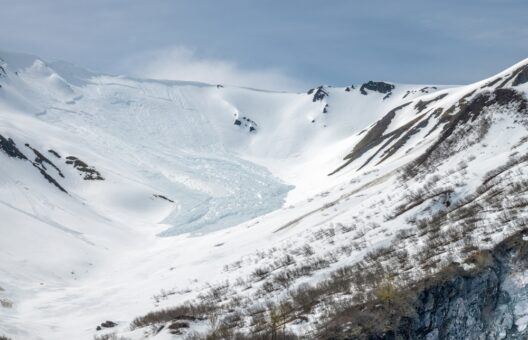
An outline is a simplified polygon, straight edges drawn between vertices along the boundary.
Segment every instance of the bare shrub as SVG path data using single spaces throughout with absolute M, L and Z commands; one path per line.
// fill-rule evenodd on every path
M 145 327 L 151 325 L 168 322 L 170 321 L 185 320 L 193 321 L 206 319 L 206 316 L 216 311 L 219 307 L 212 304 L 191 304 L 189 303 L 184 305 L 178 306 L 172 308 L 151 312 L 143 316 L 134 319 L 131 324 L 131 328 L 133 329 Z
M 1 298 L 0 301 L 0 306 L 2 306 L 4 308 L 12 308 L 13 306 L 13 302 L 10 300 L 5 298 Z
M 311 256 L 316 253 L 315 252 L 311 246 L 309 244 L 305 244 L 302 249 L 302 252 L 305 257 L 307 257 Z
M 97 335 L 99 336 L 94 336 L 94 340 L 130 340 L 130 338 L 127 338 L 119 336 L 115 333 L 107 333 L 109 334 Z M 2 339 L 0 336 L 0 340 L 2 340 Z
M 267 267 L 258 267 L 253 271 L 252 276 L 257 280 L 255 281 L 260 281 L 264 279 L 269 275 L 270 271 L 271 270 Z
M 489 267 L 493 262 L 493 258 L 489 250 L 479 250 L 474 252 L 469 256 L 468 257 L 465 262 L 468 263 L 473 264 L 475 267 L 480 269 L 483 268 Z
M 375 297 L 381 302 L 387 304 L 391 304 L 397 297 L 398 293 L 398 289 L 394 284 L 390 282 L 387 282 L 375 288 L 374 293 Z

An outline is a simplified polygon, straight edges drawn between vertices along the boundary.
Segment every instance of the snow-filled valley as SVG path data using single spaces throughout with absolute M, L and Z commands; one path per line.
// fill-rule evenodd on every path
M 481 265 L 483 255 L 504 241 L 526 231 L 528 191 L 528 59 L 484 81 L 462 86 L 409 85 L 375 82 L 343 87 L 321 86 L 302 93 L 275 92 L 203 83 L 151 80 L 95 74 L 64 62 L 46 62 L 34 56 L 0 52 L 0 297 L 0 334 L 15 339 L 90 339 L 111 334 L 128 339 L 167 339 L 206 336 L 210 331 L 225 332 L 215 338 L 235 338 L 234 332 L 255 335 L 276 328 L 309 338 L 323 337 L 318 322 L 345 324 L 329 312 L 329 306 L 350 300 L 362 305 L 386 285 L 401 287 L 434 275 L 454 263 L 469 271 Z M 507 279 L 519 298 L 510 304 L 512 321 L 493 330 L 524 331 L 528 322 L 522 290 L 526 285 L 526 271 L 519 270 L 517 280 Z M 321 292 L 322 283 L 347 276 L 343 285 Z M 147 316 L 151 312 L 179 309 L 177 317 Z M 305 291 L 314 294 L 303 310 L 298 302 Z

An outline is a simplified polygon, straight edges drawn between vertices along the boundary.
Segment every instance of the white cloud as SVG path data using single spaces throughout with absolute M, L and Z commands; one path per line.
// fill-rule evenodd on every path
M 304 85 L 299 81 L 294 79 L 275 69 L 253 70 L 241 68 L 234 62 L 224 60 L 208 59 L 197 57 L 193 50 L 183 47 L 174 47 L 143 53 L 129 58 L 124 64 L 125 71 L 135 76 L 156 79 L 184 80 L 204 82 L 214 84 L 223 84 L 273 90 L 304 90 Z

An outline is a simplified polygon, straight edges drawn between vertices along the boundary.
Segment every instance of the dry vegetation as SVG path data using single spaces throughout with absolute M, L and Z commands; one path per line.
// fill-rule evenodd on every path
M 472 93 L 457 103 L 459 114 L 450 122 L 452 131 L 445 131 L 441 141 L 428 150 L 425 156 L 402 170 L 393 192 L 377 199 L 366 213 L 359 212 L 351 224 L 334 223 L 310 232 L 302 245 L 288 244 L 281 248 L 269 249 L 225 266 L 225 272 L 243 271 L 246 267 L 254 268 L 248 275 L 239 277 L 235 282 L 224 282 L 211 286 L 194 301 L 172 308 L 153 312 L 134 320 L 131 328 L 152 327 L 155 334 L 165 327 L 187 335 L 189 339 L 363 339 L 366 335 L 381 336 L 397 328 L 403 317 L 414 317 L 416 296 L 425 289 L 460 275 L 474 275 L 494 263 L 493 251 L 497 243 L 527 230 L 528 183 L 526 169 L 528 154 L 513 153 L 507 163 L 488 172 L 474 192 L 461 194 L 468 178 L 468 163 L 475 160 L 477 156 L 471 156 L 443 174 L 435 170 L 452 156 L 482 141 L 491 126 L 492 118 L 484 108 L 497 99 L 491 95 L 471 99 Z M 402 221 L 400 230 L 390 230 L 372 218 L 372 211 L 387 209 L 383 222 Z M 187 325 L 198 322 L 207 324 L 210 330 L 207 335 L 186 331 Z M 366 242 L 374 235 L 382 235 L 393 241 L 374 247 Z M 321 273 L 326 273 L 316 284 L 300 283 L 303 279 Z M 459 123 L 473 118 L 471 128 Z M 290 332 L 302 329 L 303 338 Z M 408 183 L 420 183 L 420 187 L 408 187 Z M 340 261 L 352 257 L 358 261 L 344 261 L 345 266 Z
M 241 278 L 232 284 L 228 282 L 214 286 L 201 295 L 198 302 L 150 313 L 133 321 L 132 328 L 151 326 L 168 327 L 176 322 L 206 322 L 211 330 L 208 335 L 190 334 L 190 338 L 223 339 L 294 339 L 295 335 L 288 333 L 289 326 L 302 324 L 317 319 L 308 336 L 329 339 L 345 335 L 353 338 L 363 334 L 383 334 L 397 326 L 401 318 L 412 316 L 414 312 L 413 304 L 417 293 L 426 286 L 446 280 L 456 274 L 475 272 L 492 264 L 493 260 L 490 249 L 486 248 L 486 238 L 493 234 L 512 235 L 526 229 L 527 218 L 519 216 L 527 204 L 528 181 L 524 180 L 524 164 L 528 155 L 513 157 L 507 164 L 489 172 L 475 192 L 461 199 L 446 201 L 455 188 L 435 187 L 439 180 L 434 176 L 423 184 L 426 189 L 404 191 L 390 218 L 394 218 L 441 196 L 441 209 L 423 218 L 416 214 L 406 220 L 412 227 L 398 231 L 390 245 L 376 248 L 366 253 L 362 260 L 352 265 L 332 269 L 328 278 L 314 285 L 295 285 L 297 279 L 331 267 L 334 263 L 356 251 L 364 249 L 361 242 L 367 232 L 383 229 L 381 225 L 365 223 L 363 227 L 338 225 L 311 233 L 310 240 L 331 244 L 338 235 L 351 234 L 350 242 L 319 256 L 309 244 L 293 249 L 276 258 L 277 249 L 258 253 L 259 260 L 265 264 L 256 267 L 246 280 Z M 239 287 L 254 288 L 255 295 L 249 297 L 240 292 Z M 227 271 L 238 270 L 242 263 L 225 266 Z M 466 164 L 460 164 L 454 172 L 464 171 Z M 456 260 L 448 253 L 460 253 Z M 409 249 L 414 249 L 414 253 L 409 255 Z M 427 284 L 421 280 L 427 276 Z

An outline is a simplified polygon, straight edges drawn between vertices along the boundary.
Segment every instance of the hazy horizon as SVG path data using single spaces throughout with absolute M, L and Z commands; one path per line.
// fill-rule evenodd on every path
M 103 1 L 36 0 L 11 2 L 3 1 L 0 17 L 0 45 L 2 49 L 34 54 L 49 60 L 64 60 L 98 72 L 167 79 L 190 80 L 274 89 L 302 89 L 320 84 L 340 86 L 372 80 L 426 84 L 465 84 L 484 78 L 528 57 L 528 24 L 523 16 L 528 10 L 528 3 L 518 0 L 445 1 L 440 3 L 372 1 L 368 3 L 337 1 L 323 5 L 314 1 L 281 1 L 251 2 L 231 0 L 223 2 L 205 1 L 186 2 L 161 0 L 153 2 L 115 0 Z

